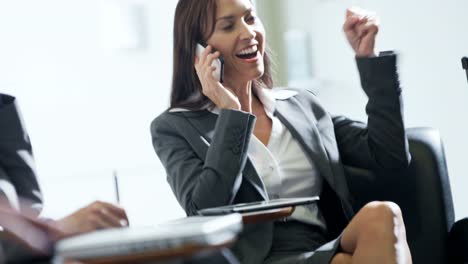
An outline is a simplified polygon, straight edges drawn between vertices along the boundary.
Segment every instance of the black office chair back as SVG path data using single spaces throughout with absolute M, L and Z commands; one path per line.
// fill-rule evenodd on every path
M 414 263 L 437 264 L 448 262 L 447 247 L 447 239 L 448 233 L 454 221 L 454 211 L 443 145 L 438 131 L 430 128 L 409 128 L 407 132 L 412 160 L 408 169 L 397 171 L 386 171 L 372 172 L 358 168 L 346 167 L 348 182 L 356 203 L 355 204 L 357 210 L 370 201 L 378 200 L 393 201 L 401 207 L 407 232 L 407 237 Z

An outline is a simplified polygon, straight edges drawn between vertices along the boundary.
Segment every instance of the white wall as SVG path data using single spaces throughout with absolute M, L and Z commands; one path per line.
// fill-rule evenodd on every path
M 144 6 L 148 39 L 146 49 L 113 53 L 104 50 L 100 44 L 100 1 L 94 0 L 66 1 L 60 0 L 0 0 L 0 91 L 13 94 L 18 97 L 33 144 L 41 183 L 45 196 L 46 203 L 45 214 L 54 217 L 62 216 L 94 199 L 114 201 L 112 171 L 117 170 L 120 180 L 122 204 L 129 212 L 131 222 L 136 225 L 146 225 L 183 215 L 165 180 L 165 173 L 152 147 L 149 129 L 150 122 L 168 106 L 172 64 L 172 24 L 176 0 L 155 1 L 145 0 L 123 2 L 138 2 Z
M 313 73 L 322 85 L 318 93 L 327 106 L 335 113 L 342 113 L 355 118 L 365 120 L 364 105 L 366 101 L 360 87 L 352 52 L 347 43 L 341 28 L 344 18 L 345 8 L 353 4 L 376 11 L 381 16 L 381 28 L 378 38 L 378 48 L 382 50 L 393 49 L 399 51 L 400 75 L 404 91 L 406 122 L 407 127 L 426 126 L 438 128 L 444 140 L 457 219 L 468 216 L 468 207 L 465 203 L 468 199 L 466 188 L 468 184 L 468 173 L 466 153 L 468 146 L 466 115 L 468 115 L 468 86 L 465 74 L 461 67 L 460 57 L 468 55 L 468 17 L 466 13 L 468 2 L 457 0 L 404 1 L 400 0 L 387 1 L 381 0 L 342 1 L 334 0 L 329 1 L 289 0 L 284 2 L 289 28 L 304 30 L 310 33 L 312 40 L 311 46 L 312 54 Z
M 168 106 L 172 59 L 172 17 L 177 0 L 153 1 L 149 0 L 129 1 L 141 3 L 145 6 L 148 37 L 147 49 L 110 54 L 101 48 L 99 42 L 99 0 L 66 1 L 62 0 L 0 0 L 0 91 L 15 94 L 19 99 L 34 146 L 40 179 L 46 199 L 46 215 L 57 217 L 64 215 L 94 199 L 114 200 L 112 172 L 115 168 L 119 173 L 122 205 L 127 207 L 133 225 L 147 225 L 183 215 L 165 181 L 165 174 L 152 148 L 149 132 L 149 122 Z M 311 33 L 312 64 L 314 76 L 321 82 L 320 96 L 332 111 L 365 120 L 364 108 L 365 98 L 360 89 L 352 53 L 341 31 L 345 7 L 352 3 L 373 9 L 380 14 L 382 21 L 379 43 L 380 49 L 396 49 L 400 51 L 400 70 L 404 88 L 407 126 L 430 126 L 439 128 L 445 142 L 457 218 L 467 217 L 468 207 L 462 203 L 468 199 L 465 189 L 467 185 L 465 151 L 468 147 L 468 140 L 465 135 L 468 129 L 463 117 L 467 113 L 468 87 L 458 59 L 463 55 L 468 55 L 468 37 L 466 33 L 468 2 L 455 0 L 405 1 L 400 0 L 388 1 L 289 0 L 273 2 L 279 7 L 264 10 L 281 16 L 276 21 L 286 21 L 289 28 L 306 30 Z M 284 50 L 278 50 L 279 65 L 283 67 Z M 268 6 L 270 0 L 258 1 L 260 7 Z M 268 29 L 270 34 L 278 33 L 281 29 Z M 279 76 L 287 76 L 282 67 Z M 272 44 L 281 49 L 281 42 Z M 279 41 L 277 37 L 269 37 L 273 41 Z

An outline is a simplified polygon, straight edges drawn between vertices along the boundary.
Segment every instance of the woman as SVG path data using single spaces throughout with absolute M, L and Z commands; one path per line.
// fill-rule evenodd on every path
M 395 55 L 374 56 L 374 43 L 378 28 L 374 19 L 356 14 L 349 9 L 343 29 L 355 53 L 363 88 L 369 98 L 366 110 L 369 117 L 367 125 L 341 117 L 331 117 L 309 90 L 273 89 L 268 52 L 266 48 L 265 31 L 249 0 L 179 0 L 175 15 L 174 38 L 174 71 L 171 102 L 171 108 L 153 121 L 151 129 L 155 150 L 166 169 L 169 184 L 188 215 L 193 215 L 200 209 L 236 203 L 257 201 L 271 198 L 321 195 L 320 203 L 298 208 L 290 218 L 274 223 L 248 227 L 233 249 L 242 263 L 412 263 L 406 239 L 404 224 L 398 206 L 388 202 L 374 202 L 367 205 L 356 214 L 352 211 L 351 200 L 343 169 L 343 163 L 371 169 L 379 168 L 392 169 L 408 166 L 409 156 L 402 115 L 402 108 Z M 213 77 L 212 61 L 222 55 L 225 63 L 223 84 Z M 198 58 L 195 52 L 197 43 L 207 44 L 206 49 Z

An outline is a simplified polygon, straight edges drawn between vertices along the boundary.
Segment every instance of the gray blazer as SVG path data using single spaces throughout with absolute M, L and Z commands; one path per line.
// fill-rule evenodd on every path
M 366 108 L 368 119 L 367 125 L 341 116 L 331 116 L 320 103 L 314 94 L 306 90 L 296 90 L 298 95 L 282 100 L 277 100 L 275 114 L 299 143 L 310 160 L 317 166 L 324 181 L 319 207 L 326 220 L 330 239 L 337 236 L 353 216 L 352 199 L 348 189 L 343 164 L 371 169 L 389 169 L 407 167 L 410 159 L 403 121 L 401 94 L 396 67 L 396 55 L 391 54 L 374 58 L 361 58 L 357 60 L 362 86 L 369 99 Z M 167 172 L 167 179 L 177 199 L 188 215 L 194 215 L 200 209 L 236 203 L 257 201 L 267 199 L 265 186 L 247 156 L 247 148 L 255 123 L 255 116 L 249 113 L 231 110 L 222 110 L 218 116 L 208 111 L 194 111 L 176 112 L 168 110 L 156 118 L 151 125 L 152 140 L 155 150 Z M 242 263 L 261 263 L 268 254 L 271 245 L 273 229 L 272 223 L 255 226 L 248 226 L 233 250 Z
M 18 197 L 22 199 L 18 209 L 22 210 L 27 210 L 28 214 L 34 213 L 38 215 L 42 207 L 42 199 L 34 168 L 34 162 L 32 154 L 32 150 L 28 135 L 22 121 L 20 113 L 14 97 L 0 93 L 0 196 L 6 196 L 7 200 L 12 203 L 12 207 L 16 207 L 18 201 Z M 30 251 L 8 239 L 4 239 L 0 231 L 0 264 L 3 261 L 19 261 L 22 259 L 28 259 L 33 256 Z M 0 197 L 1 200 L 6 197 Z
M 36 178 L 34 161 L 32 153 L 32 149 L 28 134 L 22 121 L 20 112 L 14 97 L 0 93 L 0 100 L 2 101 L 0 105 L 0 181 L 11 184 L 15 189 L 18 196 L 24 199 L 23 206 L 34 207 L 38 214 L 42 205 L 42 199 L 40 189 Z

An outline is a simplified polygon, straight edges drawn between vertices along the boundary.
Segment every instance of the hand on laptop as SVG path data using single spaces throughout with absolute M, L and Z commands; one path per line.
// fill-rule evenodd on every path
M 129 222 L 125 210 L 120 207 L 104 202 L 97 201 L 61 219 L 56 220 L 57 228 L 63 232 L 65 236 L 76 235 L 100 229 L 128 226 Z

